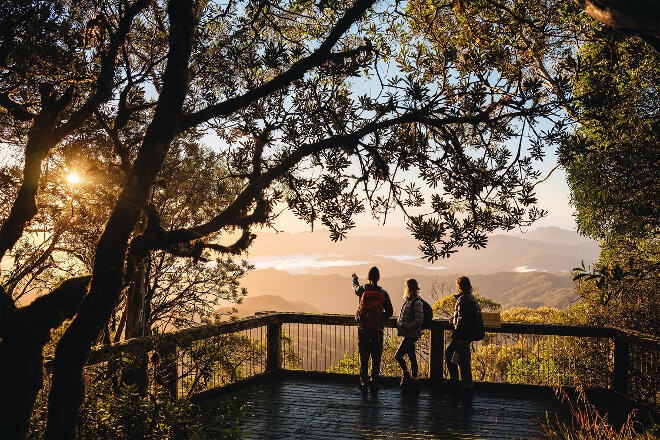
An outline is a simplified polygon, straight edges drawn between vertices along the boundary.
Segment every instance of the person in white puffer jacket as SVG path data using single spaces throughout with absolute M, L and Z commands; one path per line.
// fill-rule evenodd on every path
M 412 380 L 417 379 L 418 369 L 418 365 L 416 356 L 415 345 L 422 333 L 423 315 L 423 303 L 419 300 L 419 293 L 420 289 L 417 281 L 413 278 L 406 280 L 404 290 L 404 301 L 397 322 L 398 336 L 404 336 L 395 354 L 395 358 L 402 370 L 403 374 L 401 381 L 401 386 L 404 387 Z M 405 359 L 406 354 L 410 361 L 410 371 L 409 373 Z

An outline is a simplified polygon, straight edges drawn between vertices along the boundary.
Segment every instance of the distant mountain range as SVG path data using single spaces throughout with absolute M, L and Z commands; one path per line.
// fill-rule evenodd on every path
M 577 299 L 569 271 L 583 263 L 588 266 L 597 260 L 600 248 L 596 242 L 583 238 L 574 232 L 552 227 L 548 227 L 514 235 L 496 235 L 490 238 L 488 246 L 483 250 L 463 249 L 450 258 L 431 264 L 423 258 L 414 239 L 405 235 L 369 236 L 351 236 L 340 242 L 331 242 L 326 231 L 295 233 L 261 233 L 250 251 L 249 260 L 258 267 L 244 278 L 242 284 L 249 292 L 243 303 L 237 306 L 241 315 L 250 315 L 257 311 L 269 310 L 322 313 L 354 313 L 358 301 L 351 289 L 350 275 L 355 271 L 364 283 L 368 269 L 375 265 L 379 267 L 382 277 L 380 284 L 390 293 L 396 314 L 402 302 L 403 286 L 406 278 L 416 277 L 422 288 L 422 296 L 433 302 L 431 290 L 441 291 L 444 284 L 445 294 L 453 290 L 455 277 L 463 274 L 470 277 L 476 291 L 500 303 L 504 310 L 514 307 L 535 307 L 546 306 L 564 308 Z
M 357 305 L 357 300 L 351 288 L 350 278 L 338 275 L 293 275 L 286 272 L 271 269 L 252 272 L 243 283 L 250 293 L 243 303 L 237 306 L 241 315 L 246 316 L 258 311 L 268 310 L 316 313 L 354 313 Z M 515 307 L 536 307 L 547 306 L 563 309 L 577 299 L 570 276 L 566 274 L 555 274 L 539 272 L 501 272 L 503 273 L 470 275 L 475 291 L 500 303 L 503 310 Z M 459 274 L 429 276 L 425 275 L 404 275 L 393 277 L 384 277 L 379 284 L 389 292 L 396 313 L 403 302 L 403 286 L 406 278 L 413 276 L 418 280 L 422 290 L 421 295 L 430 302 L 437 300 L 431 293 L 435 284 L 437 292 L 441 292 L 443 283 L 449 289 L 453 289 L 455 277 Z M 452 291 L 446 289 L 444 295 Z
M 431 263 L 424 258 L 419 249 L 419 243 L 410 236 L 351 236 L 339 242 L 330 242 L 327 231 L 295 233 L 263 234 L 259 235 L 250 251 L 250 256 L 259 269 L 274 268 L 294 273 L 323 274 L 349 274 L 353 272 L 365 275 L 371 265 L 378 265 L 384 275 L 417 274 L 436 274 L 447 270 L 462 273 L 491 273 L 511 271 L 554 271 L 567 272 L 582 263 L 591 264 L 597 260 L 599 251 L 598 243 L 580 236 L 575 232 L 553 227 L 547 227 L 515 235 L 497 235 L 490 237 L 487 247 L 479 250 L 463 248 L 449 258 Z

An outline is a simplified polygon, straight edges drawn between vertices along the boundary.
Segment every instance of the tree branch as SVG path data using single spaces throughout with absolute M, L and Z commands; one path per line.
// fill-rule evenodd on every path
M 18 104 L 10 98 L 8 93 L 0 93 L 0 106 L 4 107 L 10 115 L 18 120 L 26 122 L 32 120 L 36 116 L 28 111 L 22 106 Z
M 310 70 L 321 65 L 333 56 L 330 51 L 343 34 L 374 4 L 376 0 L 358 0 L 335 25 L 318 49 L 309 56 L 301 59 L 296 62 L 285 72 L 262 85 L 249 91 L 242 95 L 208 107 L 197 112 L 187 115 L 179 128 L 179 133 L 208 121 L 216 117 L 228 115 L 247 106 L 253 102 L 287 86 L 296 80 L 301 78 Z M 365 49 L 371 49 L 371 45 L 365 45 Z
M 82 276 L 66 280 L 48 294 L 37 298 L 28 306 L 18 309 L 12 318 L 16 322 L 30 322 L 35 336 L 39 336 L 44 343 L 50 338 L 50 330 L 56 328 L 66 320 L 71 318 L 75 315 L 82 300 L 87 292 L 87 289 L 91 276 Z
M 137 0 L 127 8 L 124 16 L 120 19 L 116 33 L 110 35 L 110 42 L 106 50 L 101 57 L 101 69 L 96 84 L 96 90 L 94 94 L 86 100 L 84 104 L 68 118 L 67 122 L 53 131 L 53 136 L 58 142 L 71 132 L 78 128 L 92 115 L 99 105 L 112 97 L 113 83 L 116 67 L 116 60 L 121 46 L 125 41 L 134 19 L 137 15 L 151 3 L 151 0 Z
M 0 259 L 16 244 L 28 222 L 36 215 L 37 209 L 35 200 L 38 190 L 38 183 L 41 176 L 41 164 L 51 149 L 60 142 L 63 138 L 82 125 L 86 119 L 90 117 L 100 104 L 111 97 L 115 68 L 115 62 L 120 44 L 124 41 L 134 18 L 140 11 L 150 4 L 150 0 L 138 0 L 127 9 L 127 12 L 120 21 L 117 34 L 112 36 L 108 52 L 103 56 L 100 75 L 97 80 L 97 90 L 79 109 L 66 118 L 67 122 L 56 128 L 57 119 L 73 99 L 73 86 L 69 87 L 57 100 L 46 89 L 42 89 L 42 99 L 46 99 L 49 104 L 40 111 L 28 136 L 22 184 L 8 216 L 0 229 Z

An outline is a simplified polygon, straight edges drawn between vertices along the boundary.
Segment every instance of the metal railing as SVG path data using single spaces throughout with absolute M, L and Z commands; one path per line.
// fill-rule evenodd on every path
M 150 359 L 149 375 L 153 383 L 165 384 L 171 395 L 184 397 L 271 371 L 282 369 L 357 374 L 359 366 L 357 351 L 357 330 L 353 316 L 291 313 L 272 313 L 229 322 L 188 329 L 151 338 L 138 339 L 94 350 L 87 364 L 96 364 L 131 353 Z M 656 406 L 660 400 L 660 339 L 613 329 L 577 326 L 514 323 L 503 323 L 497 327 L 487 327 L 485 340 L 473 343 L 472 359 L 473 375 L 476 381 L 573 387 L 579 384 L 587 388 L 609 389 Z M 420 376 L 439 384 L 447 378 L 443 355 L 452 329 L 446 320 L 435 320 L 417 344 Z M 395 376 L 400 373 L 392 356 L 397 347 L 396 322 L 392 317 L 386 324 L 382 376 Z

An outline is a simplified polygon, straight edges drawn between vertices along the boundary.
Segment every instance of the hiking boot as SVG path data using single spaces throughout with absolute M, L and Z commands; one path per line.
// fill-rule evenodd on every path
M 367 383 L 361 381 L 360 384 L 360 389 L 361 391 L 366 393 L 367 392 L 369 387 L 368 387 Z
M 403 386 L 401 387 L 408 385 L 412 380 L 412 378 L 409 372 L 408 371 L 404 371 L 403 374 L 403 376 L 400 382 L 400 386 Z

